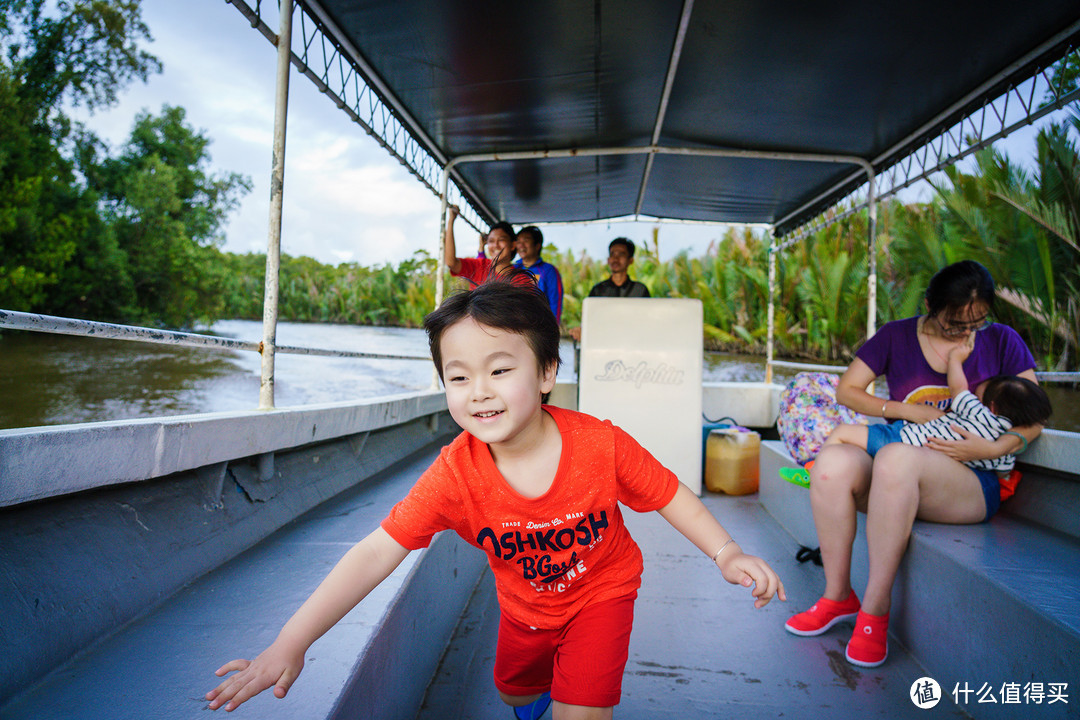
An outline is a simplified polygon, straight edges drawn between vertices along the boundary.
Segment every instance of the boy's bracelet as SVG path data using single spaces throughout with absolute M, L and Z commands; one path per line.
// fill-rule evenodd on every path
M 1021 449 L 1011 454 L 1016 455 L 1021 454 L 1027 450 L 1028 444 L 1028 440 L 1021 434 L 1017 432 L 1013 431 L 1007 431 L 1002 434 L 1005 435 L 1012 435 L 1020 439 L 1022 443 Z
M 888 402 L 888 400 L 885 400 L 882 407 L 881 412 L 881 416 L 883 419 L 887 418 L 885 414 Z
M 732 537 L 729 538 L 712 557 L 713 564 L 717 559 L 727 546 L 734 541 Z

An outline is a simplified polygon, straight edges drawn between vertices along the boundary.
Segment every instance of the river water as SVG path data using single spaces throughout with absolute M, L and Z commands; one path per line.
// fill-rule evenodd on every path
M 117 340 L 106 340 L 5 330 L 0 333 L 0 429 L 160 416 L 255 409 L 259 401 L 260 356 L 253 352 L 208 350 Z M 424 331 L 417 329 L 280 322 L 277 340 L 279 345 L 423 356 L 424 360 L 352 359 L 280 354 L 276 357 L 275 406 L 282 407 L 364 399 L 432 387 L 433 377 Z M 706 353 L 704 365 L 705 381 L 762 381 L 765 373 L 762 357 Z M 1080 431 L 1080 392 L 1048 386 L 1056 411 L 1051 426 Z M 261 322 L 232 320 L 215 323 L 209 334 L 254 341 L 261 340 Z M 573 344 L 564 341 L 561 350 L 563 364 L 559 379 L 574 380 Z M 777 371 L 775 381 L 785 383 L 795 371 Z

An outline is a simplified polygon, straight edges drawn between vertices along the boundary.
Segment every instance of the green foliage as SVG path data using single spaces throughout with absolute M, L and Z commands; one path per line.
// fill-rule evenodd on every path
M 29 307 L 41 302 L 46 296 L 49 287 L 57 282 L 59 272 L 73 253 L 93 214 L 92 199 L 85 198 L 72 186 L 73 176 L 72 167 L 55 148 L 52 128 L 40 121 L 37 107 L 26 103 L 22 95 L 23 88 L 11 66 L 0 59 L 0 305 L 7 307 Z
M 165 106 L 157 117 L 143 111 L 136 119 L 129 140 L 114 157 L 98 138 L 68 119 L 60 109 L 66 105 L 98 108 L 114 103 L 121 88 L 160 69 L 158 61 L 139 47 L 151 35 L 141 20 L 140 0 L 85 0 L 51 3 L 40 0 L 0 0 L 0 47 L 3 51 L 0 61 L 0 307 L 151 325 L 185 326 L 219 317 L 226 306 L 218 289 L 225 284 L 219 250 L 223 223 L 251 182 L 235 174 L 212 174 L 209 168 L 209 139 L 186 124 L 184 109 Z
M 59 107 L 63 99 L 75 106 L 84 105 L 92 109 L 112 105 L 116 100 L 118 91 L 135 79 L 146 80 L 152 72 L 160 72 L 160 63 L 154 56 L 140 49 L 139 42 L 151 39 L 149 28 L 141 21 L 141 0 L 84 0 L 52 2 L 45 0 L 0 0 L 0 14 L 6 19 L 0 26 L 0 46 L 20 86 L 24 102 L 36 110 L 39 122 L 51 114 L 59 119 Z
M 423 250 L 395 267 L 389 264 L 371 269 L 353 262 L 334 266 L 322 264 L 308 257 L 282 256 L 279 274 L 279 317 L 284 320 L 386 326 L 419 327 L 424 317 L 434 307 L 435 285 L 435 261 Z M 224 278 L 221 317 L 248 319 L 262 319 L 266 255 L 220 253 L 217 264 Z
M 992 148 L 976 154 L 976 170 L 969 175 L 953 169 L 948 172 L 949 186 L 937 189 L 942 209 L 937 231 L 966 256 L 986 264 L 998 285 L 996 315 L 1021 333 L 1048 368 L 1076 367 L 1080 329 L 1080 191 L 1080 154 L 1074 137 L 1080 126 L 1075 118 L 1071 125 L 1051 124 L 1040 130 L 1036 142 L 1036 168 L 1031 176 Z
M 177 326 L 215 319 L 225 309 L 218 291 L 220 284 L 213 264 L 220 254 L 211 251 L 223 242 L 220 231 L 226 217 L 251 186 L 250 181 L 236 173 L 213 175 L 209 169 L 208 139 L 185 123 L 185 110 L 165 105 L 157 117 L 145 112 L 138 114 L 129 140 L 117 157 L 105 159 L 85 172 L 91 188 L 101 196 L 103 213 L 115 236 L 117 252 L 125 258 L 123 292 L 115 295 L 116 306 L 108 309 L 131 320 Z
M 124 278 L 113 231 L 98 211 L 98 195 L 82 183 L 72 148 L 89 136 L 72 122 L 60 110 L 64 102 L 94 108 L 113 103 L 118 90 L 133 78 L 145 78 L 159 67 L 156 59 L 137 48 L 141 40 L 150 38 L 137 1 L 91 1 L 48 3 L 43 0 L 0 0 L 0 193 L 0 307 L 42 311 L 71 306 L 79 297 L 90 304 L 99 287 Z M 71 277 L 70 268 L 76 257 L 84 257 L 84 278 Z
M 1050 89 L 1046 90 L 1042 107 L 1056 102 L 1059 95 L 1063 95 L 1076 89 L 1080 80 L 1080 53 L 1074 48 L 1070 53 L 1052 66 L 1050 83 L 1052 88 L 1056 89 L 1057 93 Z

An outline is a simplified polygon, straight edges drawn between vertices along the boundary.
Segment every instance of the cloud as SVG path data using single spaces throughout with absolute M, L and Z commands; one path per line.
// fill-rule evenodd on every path
M 351 213 L 379 218 L 397 218 L 411 221 L 424 214 L 438 214 L 440 207 L 435 197 L 407 173 L 399 172 L 400 168 L 387 165 L 343 166 L 333 162 L 322 163 L 314 154 L 306 154 L 300 158 L 295 166 L 290 167 L 287 160 L 288 181 L 294 185 L 287 192 L 300 192 L 309 199 L 344 209 Z M 298 191 L 295 185 L 302 186 Z
M 146 84 L 131 87 L 114 110 L 92 118 L 91 126 L 117 145 L 127 137 L 135 114 L 144 107 L 156 113 L 163 103 L 184 106 L 188 122 L 212 139 L 211 150 L 214 172 L 238 172 L 252 179 L 253 188 L 227 221 L 225 251 L 264 253 L 267 245 L 274 96 L 275 50 L 234 8 L 217 0 L 192 0 L 186 4 L 168 0 L 143 0 L 144 17 L 156 39 L 149 49 L 163 61 L 164 72 Z M 356 262 L 366 265 L 402 262 L 421 249 L 436 254 L 440 206 L 437 198 L 294 68 L 291 72 L 286 148 L 285 197 L 283 207 L 282 251 L 292 255 L 307 255 L 325 263 Z M 619 234 L 641 241 L 651 237 L 651 223 L 609 223 L 578 226 L 554 226 L 544 231 L 548 242 L 562 249 L 584 249 L 595 258 L 606 258 L 608 241 Z M 702 252 L 719 230 L 700 227 L 681 229 L 668 225 L 660 232 L 664 257 L 685 246 Z M 473 237 L 473 231 L 459 221 L 459 238 Z

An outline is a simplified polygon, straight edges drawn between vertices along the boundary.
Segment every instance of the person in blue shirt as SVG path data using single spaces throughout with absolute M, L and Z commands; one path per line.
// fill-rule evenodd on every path
M 538 287 L 548 299 L 549 306 L 558 323 L 561 323 L 563 296 L 563 285 L 561 276 L 557 268 L 541 258 L 543 235 L 537 226 L 528 226 L 517 232 L 515 248 L 519 257 L 513 265 L 525 268 L 536 277 Z

